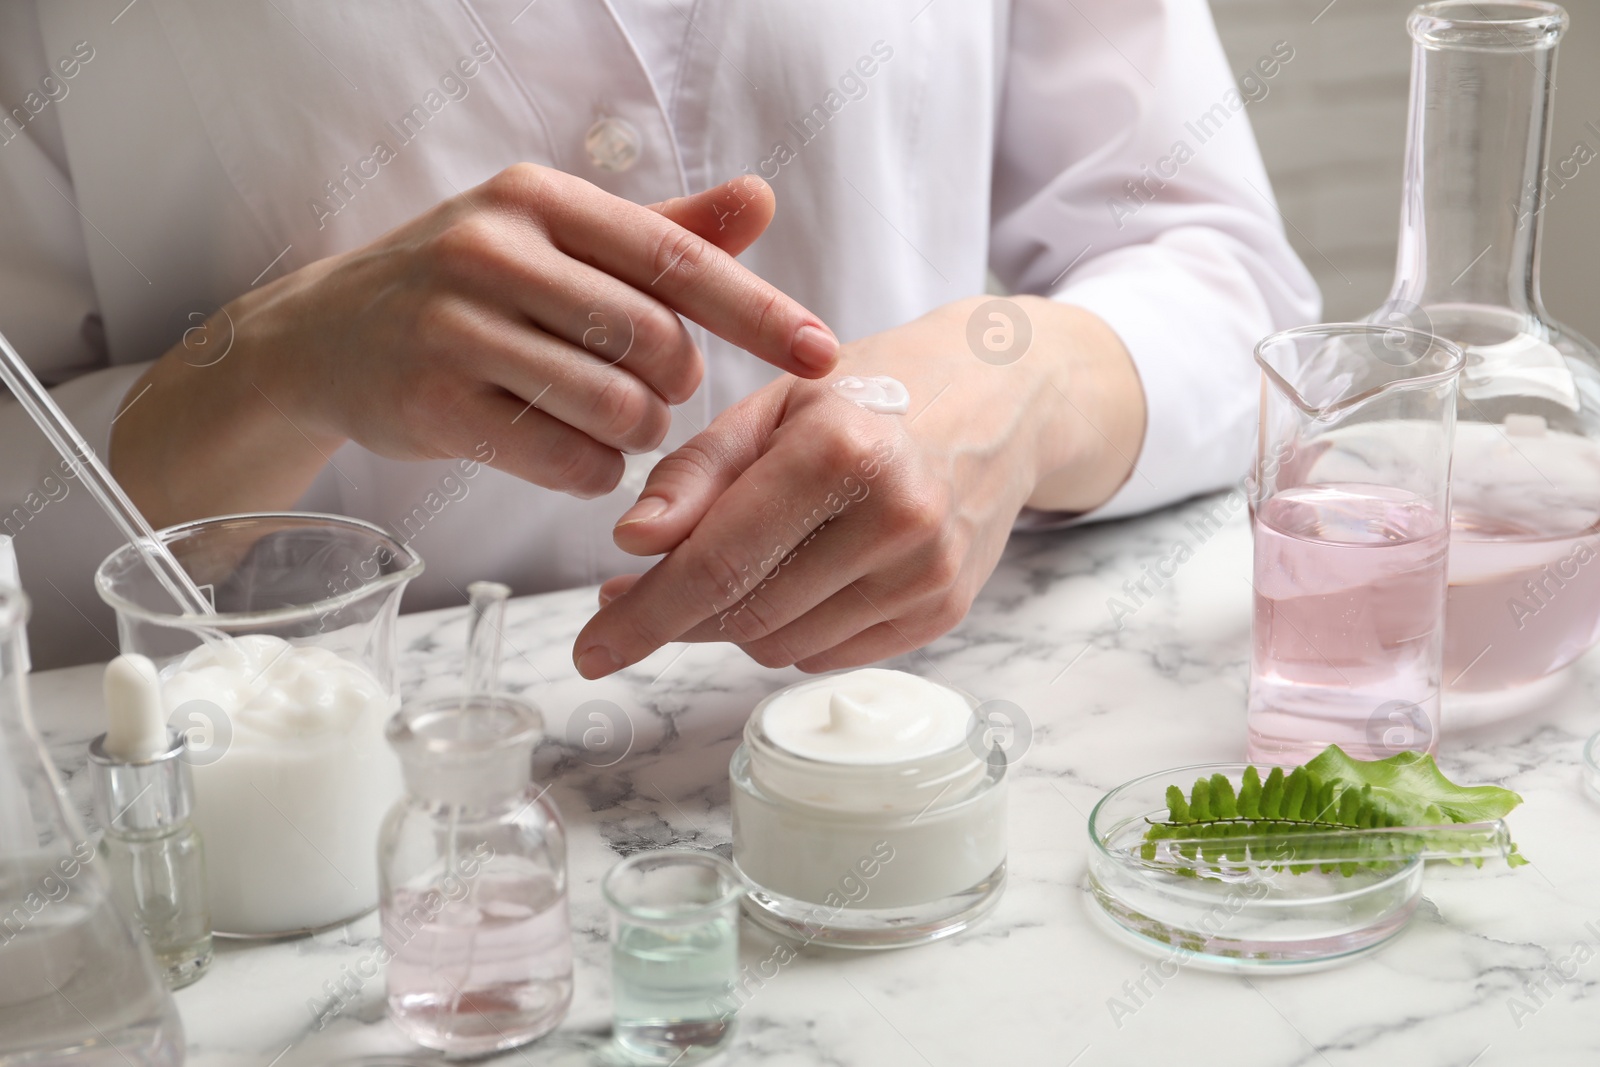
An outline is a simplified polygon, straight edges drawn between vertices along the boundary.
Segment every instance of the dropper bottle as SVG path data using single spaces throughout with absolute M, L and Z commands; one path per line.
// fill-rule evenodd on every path
M 148 657 L 124 654 L 108 663 L 103 684 L 110 728 L 91 742 L 90 754 L 96 817 L 105 830 L 99 848 L 117 905 L 148 940 L 169 988 L 177 989 L 196 981 L 209 967 L 213 955 L 202 842 L 192 823 L 193 787 L 182 734 L 167 725 L 158 672 Z

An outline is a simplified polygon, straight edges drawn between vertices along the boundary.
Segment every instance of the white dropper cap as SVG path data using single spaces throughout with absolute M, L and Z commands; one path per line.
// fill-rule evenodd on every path
M 104 677 L 104 693 L 109 723 L 103 746 L 106 755 L 123 762 L 146 762 L 166 753 L 170 747 L 159 674 L 151 660 L 141 655 L 120 655 L 108 664 Z
M 183 757 L 187 750 L 182 733 L 167 726 L 159 675 L 153 663 L 142 655 L 119 656 L 108 664 L 103 679 L 109 729 L 90 743 L 89 754 L 97 817 L 108 832 L 127 833 L 166 830 L 188 820 L 192 807 L 192 781 Z

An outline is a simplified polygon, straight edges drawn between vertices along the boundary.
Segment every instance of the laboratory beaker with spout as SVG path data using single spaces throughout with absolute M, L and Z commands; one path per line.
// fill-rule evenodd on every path
M 170 1067 L 184 1062 L 184 1035 L 176 1010 L 147 946 L 113 905 L 107 884 L 95 863 L 95 851 L 68 802 L 31 721 L 21 663 L 26 601 L 16 590 L 0 586 L 0 1067 L 70 1063 L 91 1067 Z
M 1566 12 L 1552 2 L 1449 0 L 1417 7 L 1408 20 L 1413 52 L 1408 148 L 1396 276 L 1389 297 L 1373 320 L 1404 323 L 1448 338 L 1465 349 L 1467 360 L 1459 385 L 1444 660 L 1447 708 L 1453 721 L 1493 717 L 1538 703 L 1558 686 L 1566 668 L 1600 637 L 1600 428 L 1600 353 L 1591 342 L 1549 317 L 1540 294 L 1539 254 L 1545 205 L 1594 154 L 1585 146 L 1553 159 L 1549 146 L 1557 45 L 1568 23 Z
M 187 732 L 196 799 L 195 823 L 206 845 L 211 920 L 220 936 L 281 936 L 312 931 L 347 921 L 377 906 L 378 884 L 371 857 L 384 815 L 402 793 L 399 764 L 384 740 L 384 724 L 398 706 L 395 625 L 401 593 L 423 564 L 406 546 L 373 525 L 335 515 L 255 514 L 202 520 L 161 531 L 159 535 L 196 583 L 209 590 L 218 614 L 204 617 L 181 614 L 132 548 L 119 549 L 100 566 L 96 590 L 117 612 L 121 651 L 149 656 L 159 668 L 170 724 Z
M 1255 350 L 1263 376 L 1258 447 L 1249 489 L 1254 543 L 1254 605 L 1248 748 L 1251 761 L 1298 764 L 1333 743 L 1359 759 L 1378 759 L 1405 749 L 1431 751 L 1437 746 L 1452 443 L 1457 381 L 1465 358 L 1458 346 L 1424 332 L 1369 324 L 1336 324 L 1298 328 L 1269 336 Z

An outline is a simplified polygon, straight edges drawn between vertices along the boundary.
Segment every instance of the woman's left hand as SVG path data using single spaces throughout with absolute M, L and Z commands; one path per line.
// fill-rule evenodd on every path
M 636 662 L 670 641 L 731 641 L 764 666 L 820 671 L 866 664 L 925 645 L 958 624 L 996 564 L 1022 506 L 1085 512 L 1109 498 L 1130 472 L 1144 434 L 1144 396 L 1131 360 L 1112 330 L 1087 311 L 1042 299 L 976 297 L 941 307 L 923 318 L 845 346 L 837 373 L 816 382 L 788 376 L 752 394 L 655 467 L 636 505 L 616 524 L 615 542 L 636 555 L 668 554 L 642 575 L 619 576 L 600 587 L 601 607 L 574 643 L 579 673 L 594 679 Z M 831 385 L 843 375 L 889 375 L 907 385 L 912 403 L 905 416 L 873 413 L 840 396 Z

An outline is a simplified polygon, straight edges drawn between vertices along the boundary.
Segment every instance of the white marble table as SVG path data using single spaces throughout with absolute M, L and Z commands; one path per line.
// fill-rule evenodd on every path
M 1033 724 L 1032 745 L 1013 769 L 1009 888 L 997 911 L 973 931 L 929 946 L 875 955 L 808 949 L 749 1000 L 729 1063 L 767 1067 L 967 1067 L 971 1065 L 1405 1065 L 1417 1067 L 1600 1063 L 1600 849 L 1600 809 L 1580 785 L 1580 746 L 1600 725 L 1600 660 L 1590 657 L 1554 705 L 1504 724 L 1446 732 L 1440 762 L 1461 781 L 1503 783 L 1527 798 L 1510 822 L 1530 868 L 1430 869 L 1425 900 L 1409 929 L 1373 956 L 1327 973 L 1247 979 L 1186 969 L 1130 998 L 1148 963 L 1090 925 L 1084 882 L 1086 812 L 1107 789 L 1136 775 L 1189 763 L 1241 759 L 1249 622 L 1249 540 L 1241 508 L 1212 536 L 1193 523 L 1201 504 L 1152 517 L 1061 534 L 1018 536 L 969 618 L 956 632 L 895 665 L 1022 708 Z M 638 732 L 630 755 L 619 763 L 547 741 L 540 754 L 569 829 L 578 986 L 569 1017 L 552 1036 L 492 1062 L 571 1065 L 600 1063 L 609 1028 L 606 922 L 597 881 L 620 853 L 671 844 L 711 848 L 729 843 L 727 764 L 748 711 L 759 697 L 799 675 L 765 670 L 725 646 L 670 646 L 614 680 L 583 682 L 570 665 L 569 644 L 593 602 L 592 589 L 514 601 L 504 679 L 542 705 L 554 738 L 584 702 L 607 699 L 625 710 Z M 411 1047 L 384 1019 L 381 979 L 358 980 L 378 943 L 375 917 L 314 938 L 255 947 L 223 943 L 210 975 L 177 995 L 196 1067 L 297 1067 L 359 1055 L 438 1060 Z M 84 744 L 99 713 L 98 672 L 85 667 L 42 674 L 33 679 L 37 716 L 76 799 L 86 804 Z M 401 622 L 407 690 L 450 684 L 464 634 L 464 611 L 412 615 Z M 1194 555 L 1118 629 L 1106 601 L 1184 540 Z M 356 990 L 345 1009 L 319 1031 L 312 1012 L 340 982 Z M 745 922 L 742 953 L 751 964 L 769 955 L 771 939 Z

